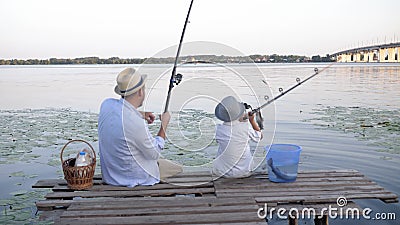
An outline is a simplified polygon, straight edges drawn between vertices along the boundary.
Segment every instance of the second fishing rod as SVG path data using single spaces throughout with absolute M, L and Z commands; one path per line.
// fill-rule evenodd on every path
M 301 81 L 300 78 L 296 78 L 297 83 L 288 89 L 284 91 L 283 88 L 279 88 L 279 92 L 281 93 L 272 99 L 266 98 L 268 102 L 266 102 L 260 106 L 254 109 L 253 110 L 252 106 L 246 103 L 242 103 L 244 104 L 246 109 L 250 109 L 250 115 L 256 114 L 257 118 L 257 122 L 261 130 L 262 128 L 263 130 L 263 123 L 262 125 L 263 119 L 261 113 L 261 109 L 265 108 L 267 106 L 280 98 L 291 91 L 314 77 L 319 74 L 333 65 L 333 63 L 332 63 L 320 70 L 318 68 L 314 68 L 314 74 L 313 74 L 305 79 L 306 80 Z M 264 83 L 267 84 L 266 81 L 263 80 Z

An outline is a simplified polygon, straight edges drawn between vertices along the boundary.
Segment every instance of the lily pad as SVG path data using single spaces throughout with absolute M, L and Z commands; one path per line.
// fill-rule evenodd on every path
M 26 221 L 31 218 L 31 212 L 29 211 L 21 211 L 16 214 L 15 215 L 14 221 L 18 221 L 18 222 L 22 221 Z
M 14 221 L 15 217 L 14 215 L 1 215 L 0 218 L 0 224 L 7 224 L 11 222 L 12 221 Z
M 0 199 L 0 206 L 5 206 L 14 204 L 14 201 L 12 200 Z
M 94 113 L 82 112 L 75 111 L 68 109 L 25 109 L 23 110 L 0 110 L 0 131 L 2 132 L 0 136 L 0 156 L 5 159 L 1 161 L 1 164 L 8 163 L 13 163 L 19 161 L 25 161 L 29 162 L 41 157 L 41 155 L 35 154 L 25 154 L 31 152 L 32 148 L 36 147 L 43 148 L 60 145 L 60 143 L 65 143 L 67 139 L 80 138 L 88 141 L 97 140 L 97 121 L 98 115 Z M 80 120 L 83 116 L 86 120 Z
M 397 109 L 393 110 L 382 110 L 370 108 L 356 107 L 342 107 L 338 106 L 332 107 L 327 106 L 318 109 L 314 109 L 313 113 L 318 117 L 306 120 L 306 121 L 311 122 L 325 129 L 330 129 L 342 131 L 348 133 L 353 133 L 355 137 L 362 141 L 366 141 L 368 145 L 378 146 L 380 147 L 378 151 L 400 154 L 400 110 Z
M 20 191 L 11 192 L 10 195 L 17 196 L 23 195 L 29 192 L 26 190 L 18 190 Z
M 9 175 L 12 177 L 24 177 L 25 175 L 26 174 L 22 171 L 17 171 L 19 172 L 14 172 Z

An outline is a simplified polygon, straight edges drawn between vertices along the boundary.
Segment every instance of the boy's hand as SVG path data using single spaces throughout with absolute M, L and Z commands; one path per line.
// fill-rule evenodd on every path
M 254 121 L 255 117 L 255 113 L 249 112 L 248 113 L 248 117 L 249 121 Z

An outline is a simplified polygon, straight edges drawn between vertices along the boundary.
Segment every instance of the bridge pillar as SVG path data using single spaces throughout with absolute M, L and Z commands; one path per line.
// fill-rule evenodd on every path
M 338 58 L 339 61 L 342 62 L 351 62 L 351 55 L 349 54 L 341 54 Z
M 368 62 L 368 52 L 361 52 L 361 62 Z
M 388 58 L 387 62 L 399 62 L 398 58 L 399 58 L 398 52 L 398 48 L 397 47 L 394 47 L 386 49 L 388 50 Z
M 386 48 L 380 48 L 379 51 L 379 62 L 387 62 L 388 60 L 388 49 Z
M 360 62 L 361 60 L 361 56 L 359 52 L 355 52 L 354 55 L 354 62 Z
M 368 51 L 367 54 L 367 62 L 373 62 L 374 54 L 374 52 L 372 51 Z
M 348 53 L 347 56 L 347 57 L 346 61 L 349 62 L 353 62 L 353 57 L 352 53 Z
M 379 51 L 377 50 L 373 50 L 369 53 L 371 53 L 370 57 L 370 61 L 368 62 L 379 62 Z
M 338 54 L 336 61 L 339 62 L 345 62 L 345 58 L 344 60 L 345 56 L 345 54 L 340 54 L 339 56 Z
M 379 62 L 399 62 L 398 57 L 399 57 L 398 52 L 398 47 L 389 47 L 387 48 L 380 48 L 379 51 Z

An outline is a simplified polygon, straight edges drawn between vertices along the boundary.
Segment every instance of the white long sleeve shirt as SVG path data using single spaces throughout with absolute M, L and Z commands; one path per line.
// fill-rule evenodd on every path
M 241 122 L 237 120 L 230 122 L 225 122 L 216 126 L 216 140 L 219 145 L 217 156 L 213 163 L 213 173 L 218 176 L 231 177 L 241 177 L 248 176 L 251 171 L 252 156 L 250 150 L 249 141 L 251 140 L 257 142 L 261 141 L 261 132 L 254 130 L 248 122 Z
M 164 147 L 165 140 L 157 135 L 154 139 L 149 130 L 147 123 L 143 118 L 142 114 L 128 102 L 122 99 L 105 99 L 101 105 L 98 123 L 99 146 L 101 167 L 103 181 L 108 184 L 122 186 L 133 187 L 137 185 L 152 185 L 160 182 L 160 174 L 157 162 L 161 151 Z

